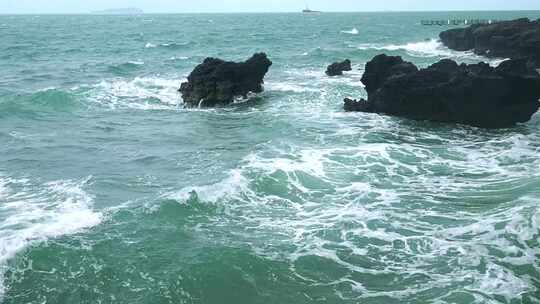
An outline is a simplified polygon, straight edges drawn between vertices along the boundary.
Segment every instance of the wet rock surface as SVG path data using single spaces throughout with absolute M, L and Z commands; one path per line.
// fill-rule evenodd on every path
M 238 97 L 246 98 L 249 93 L 259 93 L 263 91 L 263 79 L 272 64 L 265 53 L 257 53 L 246 61 L 237 63 L 215 58 L 206 58 L 203 63 L 197 66 L 188 77 L 188 81 L 181 84 L 180 90 L 185 105 L 191 107 L 211 107 L 230 104 Z
M 338 76 L 343 75 L 344 70 L 345 71 L 352 71 L 351 62 L 349 59 L 347 59 L 341 62 L 336 62 L 328 66 L 326 71 L 326 75 L 331 76 Z
M 467 51 L 472 50 L 475 54 L 491 57 L 496 57 L 516 59 L 526 59 L 534 63 L 537 68 L 540 68 L 540 20 L 532 21 L 526 18 L 501 22 L 490 24 L 476 24 L 465 28 L 451 29 L 440 33 L 440 38 L 443 44 L 452 49 L 460 51 Z
M 459 65 L 452 60 L 444 59 L 424 69 L 420 69 L 398 56 L 388 56 L 383 54 L 375 57 L 368 63 L 362 80 L 368 93 L 368 100 L 345 99 L 345 110 L 386 114 L 419 120 L 459 123 L 488 128 L 510 127 L 517 123 L 529 121 L 540 105 L 540 75 L 526 59 L 508 60 L 494 68 L 485 63 Z

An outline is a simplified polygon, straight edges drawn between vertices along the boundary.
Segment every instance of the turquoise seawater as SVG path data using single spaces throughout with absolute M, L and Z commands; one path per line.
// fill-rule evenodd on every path
M 363 113 L 344 113 L 342 98 L 367 96 L 360 81 L 365 63 L 378 53 L 398 55 L 423 67 L 447 57 L 464 63 L 486 60 L 495 65 L 500 61 L 446 49 L 436 39 L 443 27 L 419 25 L 423 19 L 540 17 L 540 12 L 443 12 L 439 13 L 269 14 L 98 16 L 0 16 L 0 301 L 7 304 L 38 303 L 226 303 L 540 303 L 540 117 L 510 129 L 486 130 L 466 126 L 415 121 Z M 265 80 L 265 92 L 251 100 L 216 109 L 184 109 L 177 89 L 192 69 L 207 56 L 242 61 L 258 51 L 265 51 L 274 63 Z M 328 63 L 349 57 L 355 69 L 342 77 L 328 78 L 323 74 Z

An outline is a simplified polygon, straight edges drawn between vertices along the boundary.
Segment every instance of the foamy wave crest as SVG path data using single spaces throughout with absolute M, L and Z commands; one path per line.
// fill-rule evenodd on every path
M 148 42 L 145 46 L 145 48 L 149 49 L 152 48 L 165 48 L 173 50 L 180 49 L 190 45 L 192 43 L 188 42 L 179 43 L 173 42 L 157 44 L 152 43 Z
M 232 196 L 247 190 L 248 181 L 242 174 L 240 170 L 231 170 L 226 178 L 220 182 L 208 185 L 187 187 L 175 192 L 171 192 L 162 196 L 164 197 L 181 202 L 189 202 L 195 199 L 204 202 L 214 203 L 224 198 L 229 198 Z
M 358 35 L 359 33 L 358 29 L 354 28 L 353 29 L 346 31 L 348 30 L 344 30 L 340 32 L 342 33 L 354 35 Z
M 169 58 L 170 61 L 185 60 L 187 60 L 191 58 L 187 56 L 173 56 Z
M 38 185 L 33 184 L 29 179 L 16 179 L 0 175 L 0 216 L 2 220 L 0 226 L 0 273 L 2 277 L 8 268 L 7 262 L 31 244 L 39 243 L 48 239 L 76 233 L 99 224 L 102 218 L 102 213 L 92 210 L 93 201 L 92 196 L 85 192 L 83 188 L 89 182 L 90 177 L 78 181 L 68 180 L 61 180 Z M 0 299 L 5 293 L 5 287 L 0 280 Z
M 319 91 L 315 88 L 311 88 L 306 85 L 298 84 L 299 83 L 275 82 L 270 82 L 265 85 L 266 90 L 271 91 L 293 92 L 294 93 L 315 92 Z
M 357 47 L 358 49 L 365 50 L 373 49 L 374 50 L 380 50 L 393 51 L 404 50 L 409 54 L 413 56 L 422 57 L 431 57 L 440 56 L 444 57 L 448 56 L 449 57 L 459 53 L 451 50 L 445 47 L 440 41 L 433 39 L 421 42 L 402 44 L 404 45 L 397 45 L 391 44 L 387 45 L 375 44 L 363 44 Z
M 192 43 L 188 42 L 186 42 L 180 43 L 173 42 L 169 43 L 163 43 L 158 46 L 171 49 L 180 49 L 190 45 Z
M 484 61 L 493 66 L 497 66 L 502 62 L 508 60 L 507 58 L 489 58 L 477 55 L 471 51 L 461 52 L 452 50 L 443 45 L 439 40 L 433 39 L 427 41 L 411 43 L 400 45 L 389 44 L 389 45 L 367 43 L 369 44 L 362 44 L 356 48 L 363 50 L 368 50 L 405 51 L 408 55 L 416 57 L 438 57 L 458 59 L 468 59 L 478 61 Z
M 438 40 L 434 39 L 430 39 L 432 40 L 403 44 L 390 44 L 386 45 L 369 43 L 360 45 L 356 48 L 363 50 L 405 51 L 409 55 L 415 57 L 438 57 L 458 59 L 467 59 L 477 61 L 483 61 L 488 63 L 492 66 L 498 66 L 502 62 L 508 60 L 508 58 L 489 58 L 474 54 L 472 51 L 460 52 L 452 50 L 448 48 Z
M 182 103 L 181 98 L 177 91 L 181 81 L 174 79 L 169 79 L 146 77 L 138 77 L 130 81 L 121 79 L 103 81 L 96 85 L 90 90 L 88 98 L 92 101 L 96 103 L 108 106 L 114 109 L 119 108 L 129 108 L 145 110 L 158 110 L 173 109 Z

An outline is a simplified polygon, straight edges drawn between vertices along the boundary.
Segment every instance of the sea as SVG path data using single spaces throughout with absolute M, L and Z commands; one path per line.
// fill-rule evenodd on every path
M 174 14 L 123 16 L 75 15 L 0 15 L 0 302 L 5 304 L 148 303 L 270 304 L 333 303 L 540 303 L 540 115 L 512 128 L 490 130 L 461 125 L 418 121 L 367 113 L 348 113 L 343 110 L 344 97 L 367 97 L 361 79 L 366 62 L 378 54 L 399 55 L 423 68 L 446 57 L 463 63 L 487 62 L 494 66 L 505 60 L 449 50 L 438 41 L 438 33 L 450 26 L 422 26 L 421 20 L 540 18 L 539 11 L 493 12 L 411 12 L 288 14 Z M 219 108 L 185 108 L 177 90 L 195 66 L 209 56 L 241 62 L 256 52 L 265 52 L 274 63 L 265 78 L 264 93 Z M 328 77 L 323 73 L 330 63 L 348 58 L 353 62 L 353 70 L 340 77 Z

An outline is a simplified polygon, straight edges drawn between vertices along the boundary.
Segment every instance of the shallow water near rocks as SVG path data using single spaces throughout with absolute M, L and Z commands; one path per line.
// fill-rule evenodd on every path
M 495 65 L 503 59 L 489 59 L 444 48 L 436 39 L 441 27 L 420 26 L 423 19 L 540 17 L 540 12 L 440 13 L 274 14 L 100 16 L 0 16 L 0 141 L 0 298 L 3 303 L 532 303 L 540 302 L 540 116 L 512 129 L 486 130 L 464 126 L 421 122 L 363 113 L 344 113 L 343 97 L 366 97 L 360 80 L 365 63 L 380 52 L 400 56 L 423 67 L 446 57 L 465 63 L 486 60 Z M 266 77 L 265 92 L 246 102 L 218 109 L 184 109 L 177 89 L 195 65 L 208 56 L 240 61 L 259 51 L 265 51 L 274 63 Z M 354 70 L 332 79 L 323 75 L 328 63 L 351 58 Z

